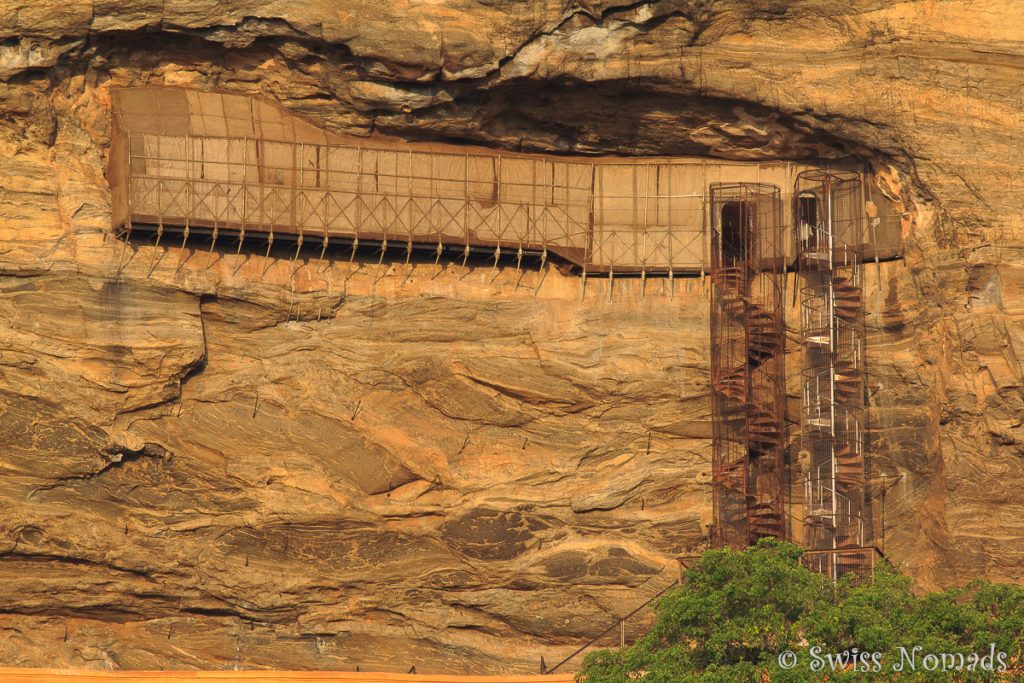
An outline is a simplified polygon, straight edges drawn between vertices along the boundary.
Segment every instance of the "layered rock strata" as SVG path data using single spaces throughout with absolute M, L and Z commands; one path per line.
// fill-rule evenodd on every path
M 497 3 L 141 2 L 0 3 L 0 439 L 4 485 L 0 489 L 0 663 L 129 668 L 321 668 L 437 672 L 532 672 L 566 654 L 675 578 L 676 558 L 704 548 L 711 519 L 707 282 L 580 278 L 551 268 L 419 263 L 335 253 L 322 264 L 308 255 L 242 253 L 196 244 L 124 244 L 110 235 L 109 190 L 103 175 L 109 135 L 109 89 L 116 85 L 179 84 L 269 95 L 341 132 L 482 143 L 500 148 L 571 153 L 683 154 L 745 159 L 823 159 L 854 155 L 874 163 L 905 219 L 906 257 L 866 268 L 873 472 L 886 476 L 885 546 L 926 588 L 958 584 L 977 576 L 1020 582 L 1024 556 L 1022 434 L 1021 236 L 1024 31 L 1018 2 L 785 2 Z

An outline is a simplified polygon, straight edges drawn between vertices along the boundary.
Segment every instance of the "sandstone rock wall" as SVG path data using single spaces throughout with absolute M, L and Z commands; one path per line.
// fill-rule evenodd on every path
M 109 235 L 109 193 L 104 178 L 110 86 L 160 82 L 268 94 L 342 132 L 484 143 L 505 148 L 583 153 L 698 154 L 744 159 L 863 157 L 875 163 L 905 216 L 907 258 L 867 268 L 872 449 L 875 473 L 887 475 L 885 547 L 928 587 L 958 584 L 976 576 L 1020 582 L 1024 556 L 1022 433 L 1021 251 L 1024 6 L 1018 2 L 747 2 L 666 0 L 620 6 L 597 2 L 551 3 L 89 2 L 41 3 L 0 0 L 0 492 L 0 663 L 135 668 L 280 667 L 528 673 L 555 661 L 675 578 L 677 557 L 704 548 L 711 516 L 707 285 L 696 278 L 661 281 L 580 279 L 551 268 L 424 263 L 336 253 L 324 262 L 187 244 L 122 244 Z

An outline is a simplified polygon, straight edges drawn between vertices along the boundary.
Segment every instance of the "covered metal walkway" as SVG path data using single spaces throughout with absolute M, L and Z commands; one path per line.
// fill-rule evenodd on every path
M 525 251 L 556 254 L 589 272 L 704 273 L 710 268 L 707 195 L 709 184 L 726 181 L 761 183 L 789 189 L 807 165 L 790 162 L 737 162 L 683 158 L 565 157 L 504 152 L 478 147 L 348 137 L 335 134 L 271 101 L 253 96 L 169 87 L 144 87 L 113 90 L 113 127 L 108 172 L 115 232 L 128 232 L 135 223 L 189 237 L 190 232 L 273 244 L 275 237 L 326 248 L 332 240 L 437 248 L 485 248 L 521 254 Z M 898 254 L 899 220 L 880 220 L 870 243 L 883 258 Z M 790 202 L 781 201 L 782 225 L 792 225 Z M 786 259 L 795 260 L 794 240 L 787 240 Z M 866 192 L 863 200 L 886 203 Z

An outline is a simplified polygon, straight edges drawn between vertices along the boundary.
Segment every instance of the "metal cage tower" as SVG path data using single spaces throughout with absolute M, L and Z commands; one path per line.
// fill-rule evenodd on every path
M 785 534 L 784 477 L 785 413 L 784 339 L 782 281 L 785 265 L 780 190 L 772 185 L 742 183 L 710 185 L 711 239 L 711 323 L 714 523 L 712 545 L 742 548 L 762 537 L 781 537 Z
M 799 521 L 804 545 L 817 552 L 809 557 L 814 570 L 836 578 L 849 570 L 860 574 L 870 570 L 873 557 L 867 548 L 868 532 L 865 517 L 864 402 L 864 310 L 862 289 L 863 201 L 860 176 L 856 173 L 814 170 L 798 175 L 794 193 L 794 216 L 798 246 L 798 264 L 804 278 L 801 290 L 802 396 L 800 449 L 798 459 L 804 499 Z

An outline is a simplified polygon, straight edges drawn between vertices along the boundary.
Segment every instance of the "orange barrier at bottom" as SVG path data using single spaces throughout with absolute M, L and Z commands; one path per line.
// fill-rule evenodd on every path
M 541 675 L 485 675 L 479 676 L 408 674 L 373 672 L 322 672 L 272 671 L 96 671 L 91 670 L 7 668 L 0 667 L 0 682 L 5 683 L 201 683 L 226 683 L 240 681 L 271 683 L 279 681 L 283 683 L 570 683 L 573 679 L 573 674 Z

